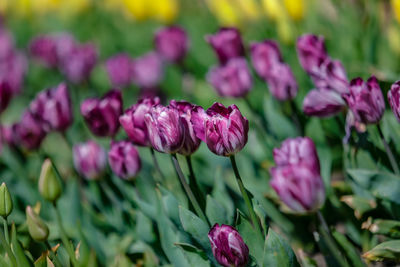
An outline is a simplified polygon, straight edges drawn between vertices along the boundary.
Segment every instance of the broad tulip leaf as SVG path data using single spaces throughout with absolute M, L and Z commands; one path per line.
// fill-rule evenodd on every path
M 375 234 L 379 234 L 387 236 L 393 238 L 400 238 L 400 221 L 391 220 L 387 220 L 377 219 L 372 222 L 372 224 L 368 225 L 367 229 L 372 233 Z
M 382 261 L 387 260 L 399 262 L 400 260 L 400 240 L 390 240 L 392 241 L 387 241 L 380 244 L 364 254 L 363 257 L 369 260 L 374 261 Z
M 227 219 L 227 213 L 225 209 L 222 205 L 209 195 L 207 195 L 206 206 L 206 215 L 212 226 L 216 223 L 221 224 L 227 224 L 229 223 Z
M 360 258 L 359 254 L 353 245 L 348 240 L 344 235 L 335 230 L 333 230 L 332 234 L 335 239 L 340 246 L 342 247 L 344 252 L 354 267 L 364 267 L 366 266 L 364 262 Z
M 264 250 L 263 262 L 263 266 L 268 266 L 291 267 L 300 266 L 297 260 L 296 256 L 293 251 L 289 244 L 279 235 L 270 228 L 268 233 Z

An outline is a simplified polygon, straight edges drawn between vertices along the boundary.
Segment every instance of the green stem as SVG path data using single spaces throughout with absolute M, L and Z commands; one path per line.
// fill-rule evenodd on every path
M 247 207 L 248 211 L 250 215 L 250 219 L 253 226 L 256 230 L 260 236 L 264 238 L 264 236 L 259 223 L 258 219 L 256 215 L 251 201 L 248 195 L 246 188 L 245 188 L 238 170 L 236 162 L 235 157 L 233 154 L 230 158 L 232 166 L 232 167 L 234 171 L 237 183 L 241 192 L 243 198 Z
M 204 210 L 206 201 L 205 202 L 204 196 L 201 191 L 199 186 L 193 169 L 191 157 L 190 155 L 186 156 L 185 155 L 187 165 L 189 170 L 189 185 L 191 189 L 194 193 L 196 197 L 199 201 L 199 203 L 203 210 Z
M 62 243 L 63 243 L 69 256 L 73 266 L 78 266 L 78 263 L 75 257 L 74 249 L 73 249 L 64 229 L 62 222 L 61 216 L 57 207 L 56 203 L 53 203 L 54 208 L 56 213 L 57 221 L 61 236 Z
M 51 255 L 51 259 L 55 262 L 56 266 L 63 266 L 56 255 L 48 241 L 46 239 L 45 244 L 48 250 L 50 255 Z
M 304 128 L 301 122 L 300 115 L 299 117 L 300 112 L 299 112 L 295 103 L 292 98 L 288 101 L 290 102 L 291 114 L 293 120 L 301 136 L 304 136 Z
M 187 196 L 192 204 L 195 211 L 199 217 L 203 220 L 210 226 L 209 222 L 206 217 L 201 208 L 193 193 L 188 184 L 177 159 L 176 154 L 172 154 L 171 156 L 173 164 L 179 179 L 185 191 Z
M 155 154 L 154 150 L 151 146 L 150 149 L 150 150 L 154 166 L 159 174 L 162 180 L 165 181 L 165 177 L 161 170 L 156 157 Z
M 3 217 L 3 224 L 5 239 L 8 245 L 9 244 L 10 244 L 9 236 L 8 223 L 7 217 Z
M 3 233 L 4 235 L 1 235 L 0 233 L 0 241 L 3 245 L 4 249 L 5 249 L 12 264 L 12 266 L 17 266 L 17 262 L 15 257 L 12 251 L 10 246 L 7 242 L 5 238 L 5 233 Z
M 343 255 L 341 254 L 339 249 L 334 240 L 330 232 L 328 225 L 325 220 L 321 212 L 318 210 L 317 212 L 317 216 L 320 222 L 319 232 L 322 235 L 327 246 L 331 252 L 333 256 L 340 265 L 340 266 L 345 267 L 349 267 L 348 263 L 343 259 L 345 259 Z
M 381 139 L 384 145 L 385 150 L 391 164 L 392 168 L 396 175 L 398 175 L 400 174 L 399 167 L 393 154 L 390 148 L 383 135 L 383 133 L 379 124 L 377 124 L 377 128 Z

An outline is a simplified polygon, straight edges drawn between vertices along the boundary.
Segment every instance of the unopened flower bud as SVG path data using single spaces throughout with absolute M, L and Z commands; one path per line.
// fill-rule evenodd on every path
M 61 195 L 62 191 L 61 183 L 55 170 L 50 159 L 46 159 L 43 164 L 42 167 L 39 179 L 39 191 L 42 197 L 47 200 L 51 202 L 55 203 Z
M 114 142 L 111 144 L 111 148 L 108 154 L 108 158 L 110 166 L 114 173 L 119 177 L 126 180 L 131 180 L 137 175 L 141 168 L 141 161 L 137 150 L 135 146 L 129 142 L 125 141 L 121 141 L 117 142 Z
M 221 64 L 227 63 L 230 59 L 234 58 L 243 57 L 245 53 L 243 44 L 241 36 L 237 28 L 221 28 L 218 32 L 213 35 L 206 36 L 207 41 L 213 48 Z
M 36 241 L 46 241 L 49 235 L 49 229 L 47 225 L 45 223 L 39 216 L 39 215 L 35 213 L 31 206 L 27 206 L 26 209 L 26 217 L 28 228 L 29 233 L 32 238 Z
M 161 29 L 155 34 L 154 41 L 157 52 L 166 60 L 172 62 L 178 63 L 184 58 L 188 50 L 189 42 L 187 35 L 184 29 L 176 26 L 172 26 Z
M 5 183 L 3 182 L 0 187 L 0 217 L 1 215 L 4 219 L 5 218 L 11 213 L 13 208 L 13 204 L 11 196 Z

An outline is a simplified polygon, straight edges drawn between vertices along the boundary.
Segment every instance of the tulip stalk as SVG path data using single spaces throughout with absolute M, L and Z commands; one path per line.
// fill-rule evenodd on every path
M 7 217 L 3 217 L 3 226 L 5 239 L 8 245 L 9 244 L 10 244 L 9 236 L 8 223 Z
M 250 215 L 250 219 L 253 226 L 256 230 L 260 236 L 264 237 L 263 232 L 260 226 L 258 219 L 256 215 L 251 201 L 248 195 L 246 188 L 245 188 L 237 167 L 237 166 L 234 154 L 230 158 L 233 170 L 234 170 L 235 175 L 237 183 L 241 192 L 243 198 L 247 207 L 248 211 Z
M 184 175 L 178 161 L 176 154 L 171 154 L 172 161 L 177 174 L 181 184 L 185 190 L 186 194 L 190 201 L 197 215 L 210 226 L 210 224 L 200 206 L 184 176 Z
M 159 174 L 162 180 L 165 180 L 165 177 L 158 163 L 158 161 L 155 154 L 154 150 L 151 146 L 150 149 L 150 151 L 152 158 L 154 166 Z
M 389 146 L 384 137 L 383 133 L 379 124 L 377 124 L 377 127 L 379 135 L 382 141 L 388 157 L 391 164 L 392 168 L 396 175 L 398 175 L 400 174 L 399 167 L 393 154 Z
M 186 156 L 185 156 L 187 164 L 189 171 L 189 185 L 191 189 L 194 193 L 196 197 L 199 201 L 200 202 L 200 206 L 204 208 L 205 206 L 206 201 L 205 200 L 199 186 L 193 169 L 191 157 L 190 155 Z
M 8 256 L 9 257 L 12 264 L 12 266 L 18 266 L 17 263 L 16 259 L 13 253 L 9 244 L 6 240 L 5 237 L 6 233 L 2 233 L 5 235 L 0 234 L 0 242 L 2 243 L 5 250 Z

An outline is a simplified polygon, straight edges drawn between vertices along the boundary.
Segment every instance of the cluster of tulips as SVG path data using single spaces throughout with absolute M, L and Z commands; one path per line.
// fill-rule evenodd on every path
M 196 152 L 203 140 L 210 151 L 219 156 L 229 157 L 252 225 L 256 232 L 264 238 L 267 231 L 255 211 L 251 198 L 242 181 L 234 155 L 242 150 L 248 141 L 249 122 L 236 105 L 225 106 L 217 102 L 206 110 L 202 107 L 186 101 L 171 100 L 168 105 L 163 105 L 156 94 L 163 75 L 164 64 L 181 64 L 189 48 L 188 36 L 181 27 L 171 26 L 159 30 L 154 37 L 155 50 L 135 59 L 126 54 L 118 54 L 106 60 L 105 67 L 113 88 L 124 88 L 133 83 L 142 90 L 142 97 L 124 112 L 122 95 L 120 89 L 112 89 L 100 98 L 95 97 L 84 100 L 80 105 L 80 112 L 92 134 L 101 138 L 110 137 L 111 144 L 108 152 L 94 140 L 73 145 L 73 160 L 76 171 L 83 177 L 89 180 L 101 179 L 106 170 L 107 161 L 115 175 L 125 180 L 132 180 L 140 173 L 141 161 L 136 146 L 148 147 L 152 153 L 155 167 L 162 177 L 154 151 L 170 154 L 180 182 L 196 214 L 209 225 L 208 220 L 204 213 L 204 194 L 197 183 L 195 173 L 191 165 L 191 155 Z M 377 124 L 393 169 L 398 174 L 399 169 L 393 155 L 382 134 L 379 126 L 385 107 L 383 95 L 376 78 L 372 77 L 366 82 L 358 77 L 349 82 L 343 65 L 329 56 L 322 37 L 306 34 L 297 39 L 297 51 L 300 63 L 316 87 L 306 95 L 303 104 L 304 115 L 322 117 L 332 116 L 347 110 L 345 143 L 349 141 L 353 127 L 359 132 L 365 132 L 367 124 Z M 273 154 L 276 165 L 270 169 L 271 179 L 270 184 L 280 198 L 293 212 L 300 213 L 318 212 L 320 220 L 325 223 L 319 211 L 325 200 L 325 191 L 321 175 L 319 159 L 313 142 L 308 136 L 286 139 L 279 148 L 274 149 Z M 1 141 L 12 147 L 30 150 L 38 149 L 48 132 L 57 131 L 67 138 L 66 132 L 73 122 L 73 102 L 67 82 L 38 93 L 23 113 L 20 120 L 14 124 L 1 126 Z M 244 98 L 252 90 L 253 78 L 246 56 L 246 49 L 238 30 L 233 28 L 222 28 L 216 33 L 205 38 L 218 56 L 219 64 L 208 71 L 207 79 L 221 97 Z M 49 68 L 58 68 L 70 83 L 81 83 L 86 82 L 97 62 L 97 51 L 94 45 L 89 43 L 81 44 L 68 34 L 38 36 L 32 41 L 29 50 L 31 56 Z M 271 95 L 280 101 L 291 101 L 297 96 L 298 86 L 291 68 L 284 60 L 278 44 L 273 39 L 250 44 L 250 59 L 256 73 L 268 85 Z M 18 92 L 26 69 L 13 45 L 12 39 L 5 29 L 0 30 L 0 111 L 5 110 L 13 95 Z M 208 235 L 215 259 L 223 266 L 246 266 L 249 260 L 249 249 L 236 229 L 231 226 L 214 224 Z M 395 82 L 388 94 L 389 102 L 394 113 L 400 122 L 400 82 Z M 176 154 L 187 157 L 190 173 L 188 181 L 182 171 Z M 121 140 L 115 138 L 121 125 L 128 138 Z M 7 218 L 9 210 L 0 215 Z

